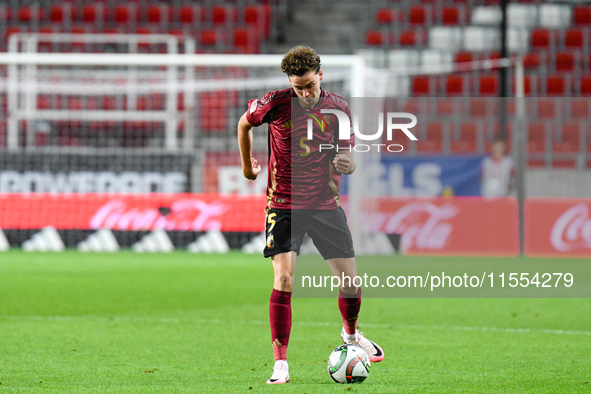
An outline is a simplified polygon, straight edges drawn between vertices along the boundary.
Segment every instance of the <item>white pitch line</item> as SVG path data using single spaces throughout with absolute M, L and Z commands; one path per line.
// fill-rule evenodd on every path
M 119 317 L 97 316 L 28 316 L 0 315 L 0 321 L 3 319 L 19 319 L 26 318 L 32 320 L 77 320 L 92 319 L 108 321 L 149 322 L 174 323 L 215 324 L 246 324 L 267 325 L 270 323 L 265 320 L 235 320 L 205 319 L 195 319 L 136 317 Z M 455 326 L 427 325 L 405 325 L 366 323 L 361 322 L 360 326 L 364 327 L 383 328 L 392 328 L 404 330 L 439 330 L 462 331 L 498 332 L 515 333 L 540 333 L 558 335 L 574 335 L 591 336 L 591 331 L 585 331 L 554 329 L 518 328 L 488 327 Z M 340 326 L 341 322 L 316 322 L 294 321 L 292 325 L 307 326 Z

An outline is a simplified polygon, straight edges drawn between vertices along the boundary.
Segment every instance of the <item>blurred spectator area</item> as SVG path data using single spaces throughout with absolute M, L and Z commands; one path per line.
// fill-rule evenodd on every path
M 408 112 L 420 115 L 421 121 L 413 130 L 419 141 L 411 144 L 404 136 L 394 142 L 404 145 L 406 153 L 423 155 L 438 154 L 484 154 L 490 151 L 491 140 L 498 134 L 500 126 L 498 116 L 499 99 L 495 97 L 457 97 L 449 98 L 411 97 L 406 99 L 388 100 L 385 110 L 391 112 Z M 536 98 L 525 98 L 525 114 L 527 121 L 525 128 L 527 139 L 526 147 L 529 167 L 582 168 L 591 168 L 591 128 L 588 120 L 591 113 L 591 101 L 587 98 Z M 514 132 L 516 104 L 514 98 L 507 98 L 506 104 L 508 119 L 506 131 L 508 148 L 511 153 Z
M 0 42 L 0 50 L 6 50 L 7 40 L 11 34 L 19 32 L 60 33 L 75 33 L 171 34 L 181 37 L 193 37 L 197 44 L 197 53 L 260 53 L 268 40 L 272 40 L 277 34 L 278 24 L 283 23 L 286 16 L 286 0 L 238 0 L 234 1 L 214 0 L 191 1 L 187 0 L 154 1 L 144 0 L 122 1 L 106 0 L 88 1 L 76 0 L 60 1 L 50 0 L 32 1 L 11 0 L 0 2 L 0 34 L 3 38 Z M 48 42 L 39 49 L 44 52 L 112 52 L 118 50 L 110 46 L 93 46 L 90 50 L 79 44 L 63 47 Z M 141 46 L 139 52 L 166 52 L 156 47 Z
M 531 121 L 527 129 L 528 166 L 535 167 L 588 168 L 591 164 L 591 136 L 588 123 L 591 86 L 591 3 L 579 1 L 560 1 L 520 0 L 510 2 L 507 11 L 508 35 L 508 49 L 511 55 L 521 54 L 524 58 L 525 74 L 524 87 L 527 100 L 527 112 Z M 411 70 L 417 66 L 480 61 L 500 58 L 500 25 L 501 17 L 500 0 L 442 0 L 382 0 L 372 2 L 363 26 L 364 34 L 359 51 L 372 67 Z M 456 153 L 487 152 L 486 146 L 498 128 L 497 111 L 500 80 L 496 69 L 436 75 L 414 75 L 400 77 L 396 84 L 390 84 L 388 95 L 409 97 L 406 109 L 414 107 L 433 116 L 433 122 L 419 126 L 419 141 L 415 151 L 422 153 Z M 511 69 L 507 91 L 511 96 L 515 91 L 515 80 Z M 514 114 L 515 104 L 509 103 L 509 115 Z M 509 146 L 513 129 L 508 126 Z M 424 103 L 435 97 L 430 105 Z
M 435 1 L 415 0 L 385 1 L 371 2 L 373 7 L 365 27 L 365 40 L 361 47 L 375 50 L 366 53 L 373 66 L 394 68 L 441 63 L 464 62 L 499 58 L 500 42 L 499 26 L 501 18 L 500 0 L 478 0 L 474 1 L 452 0 Z M 589 47 L 591 35 L 591 3 L 575 1 L 553 2 L 531 0 L 511 1 L 507 9 L 508 32 L 508 48 L 511 54 L 523 54 L 526 71 L 526 96 L 551 96 L 566 97 L 591 96 L 591 53 Z M 416 76 L 409 82 L 407 94 L 413 96 L 493 96 L 498 94 L 499 84 L 497 74 L 489 75 L 450 75 L 445 78 Z

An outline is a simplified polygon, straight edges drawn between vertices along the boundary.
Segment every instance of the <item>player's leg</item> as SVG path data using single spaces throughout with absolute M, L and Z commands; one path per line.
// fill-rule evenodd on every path
M 356 327 L 361 305 L 361 289 L 354 286 L 353 280 L 357 274 L 357 270 L 351 233 L 348 227 L 345 214 L 341 207 L 333 210 L 319 211 L 313 215 L 313 222 L 310 227 L 309 233 L 316 246 L 327 262 L 333 274 L 341 279 L 341 287 L 339 291 L 338 305 L 343 321 L 343 328 L 341 334 L 344 343 L 355 343 L 365 350 L 372 362 L 380 362 L 384 357 L 383 351 L 378 345 L 364 337 Z
M 384 357 L 384 353 L 381 347 L 374 342 L 366 338 L 357 328 L 357 321 L 361 306 L 361 288 L 355 287 L 352 279 L 357 275 L 356 262 L 354 257 L 350 258 L 340 258 L 328 259 L 327 262 L 334 276 L 341 277 L 341 287 L 339 291 L 338 305 L 343 321 L 343 328 L 341 332 L 341 337 L 344 343 L 355 344 L 363 348 L 372 362 L 378 362 L 382 361 Z
M 269 316 L 275 365 L 273 375 L 267 382 L 271 384 L 281 384 L 289 381 L 289 373 L 287 361 L 287 350 L 292 323 L 291 304 L 291 296 L 296 257 L 295 253 L 291 252 L 291 210 L 281 210 L 269 209 L 266 216 L 266 229 L 267 241 L 264 253 L 265 257 L 271 257 L 274 275 L 273 286 L 269 304 Z
M 287 361 L 287 351 L 292 323 L 291 300 L 294 267 L 295 261 L 295 253 L 291 252 L 284 252 L 276 255 L 272 256 L 272 260 L 274 273 L 274 283 L 269 305 L 269 316 L 272 340 L 273 351 L 275 360 L 274 373 L 267 382 L 270 384 L 279 384 L 289 382 L 289 371 Z
M 354 335 L 356 332 L 357 321 L 361 305 L 361 289 L 354 286 L 353 280 L 357 275 L 355 257 L 349 258 L 340 258 L 328 259 L 327 263 L 334 275 L 341 279 L 341 285 L 339 291 L 338 305 L 343 321 L 343 329 L 347 335 Z

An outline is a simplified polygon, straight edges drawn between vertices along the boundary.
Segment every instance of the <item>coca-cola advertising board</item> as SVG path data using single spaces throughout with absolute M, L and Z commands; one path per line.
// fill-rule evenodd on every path
M 528 198 L 525 203 L 525 219 L 524 223 L 525 233 L 525 240 L 524 247 L 526 255 L 540 257 L 546 256 L 575 257 L 591 257 L 591 199 L 561 199 L 539 198 Z
M 517 256 L 519 251 L 518 216 L 518 205 L 516 199 L 510 198 L 487 199 L 466 197 L 462 198 L 402 199 L 384 197 L 373 201 L 378 205 L 371 213 L 364 215 L 364 224 L 366 231 L 375 231 L 391 234 L 401 234 L 402 250 L 408 254 Z
M 264 210 L 267 201 L 263 195 L 177 194 L 67 194 L 20 193 L 16 194 L 0 194 L 0 229 L 39 229 L 49 225 L 59 229 L 90 229 L 109 228 L 114 230 L 131 231 L 151 230 L 159 228 L 171 231 L 205 231 L 215 229 L 230 232 L 256 232 L 264 230 Z M 374 200 L 372 204 L 364 204 L 362 222 L 365 231 L 393 234 L 402 234 L 402 249 L 409 254 L 460 255 L 490 255 L 513 256 L 519 253 L 517 210 L 517 201 L 512 198 L 491 199 L 471 198 L 439 198 L 423 199 L 382 197 Z
M 49 226 L 59 229 L 93 229 L 108 228 L 113 230 L 132 231 L 163 229 L 171 231 L 201 231 L 214 230 L 244 232 L 264 230 L 264 210 L 266 202 L 264 196 L 242 196 L 236 195 L 224 196 L 209 194 L 143 194 L 139 195 L 87 194 L 31 194 L 0 194 L 0 229 L 38 229 Z

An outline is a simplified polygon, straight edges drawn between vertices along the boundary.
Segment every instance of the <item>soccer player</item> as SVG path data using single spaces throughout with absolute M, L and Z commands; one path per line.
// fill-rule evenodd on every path
M 270 92 L 261 98 L 249 101 L 248 109 L 238 123 L 238 136 L 243 174 L 247 179 L 255 180 L 262 170 L 252 155 L 252 127 L 267 123 L 269 147 L 266 222 L 267 243 L 264 252 L 264 257 L 271 257 L 274 274 L 274 281 L 269 307 L 270 323 L 275 363 L 273 375 L 266 383 L 279 384 L 289 382 L 289 373 L 286 355 L 292 322 L 291 297 L 296 259 L 305 233 L 309 235 L 335 276 L 357 276 L 353 243 L 344 212 L 339 203 L 339 186 L 341 174 L 352 174 L 356 166 L 350 151 L 319 150 L 320 144 L 337 146 L 334 126 L 338 124 L 336 116 L 319 113 L 319 108 L 339 109 L 351 117 L 348 104 L 340 97 L 321 88 L 320 83 L 323 78 L 320 58 L 313 49 L 305 46 L 296 46 L 283 57 L 281 69 L 289 77 L 290 89 Z M 340 289 L 338 305 L 343 321 L 341 336 L 344 343 L 358 345 L 364 349 L 372 362 L 379 362 L 385 357 L 382 349 L 359 332 L 356 325 L 361 303 L 361 290 L 345 280 Z M 321 130 L 310 141 L 306 136 L 307 119 L 313 119 Z M 353 143 L 352 135 L 349 140 L 340 140 L 339 146 L 350 147 Z M 292 105 L 292 98 L 296 98 L 297 105 Z

